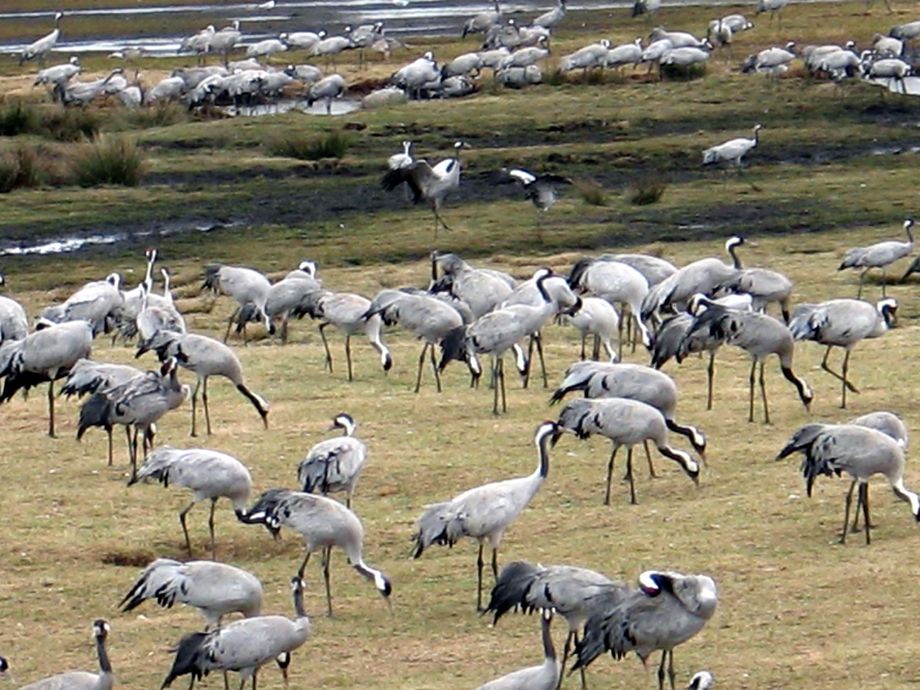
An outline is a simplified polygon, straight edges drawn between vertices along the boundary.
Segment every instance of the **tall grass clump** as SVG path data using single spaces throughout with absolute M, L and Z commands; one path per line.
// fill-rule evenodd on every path
M 4 104 L 0 109 L 0 136 L 14 137 L 23 134 L 35 133 L 40 128 L 40 117 L 35 108 L 18 101 L 14 101 Z
M 607 206 L 608 198 L 607 192 L 604 187 L 595 180 L 590 179 L 584 180 L 576 180 L 573 184 L 585 203 L 595 206 Z
M 40 168 L 40 162 L 34 148 L 25 145 L 21 145 L 0 153 L 0 193 L 7 193 L 17 188 L 30 188 L 39 186 L 43 180 Z
M 187 122 L 190 117 L 187 109 L 176 103 L 161 102 L 150 108 L 141 108 L 125 110 L 114 124 L 115 129 L 128 131 L 132 130 L 156 128 Z
M 144 157 L 136 142 L 126 137 L 111 135 L 100 135 L 73 159 L 72 169 L 75 181 L 81 186 L 88 187 L 104 185 L 138 186 L 146 170 Z
M 642 178 L 626 187 L 625 194 L 626 198 L 629 203 L 640 206 L 653 204 L 658 202 L 661 198 L 667 186 L 667 182 L 665 180 L 649 178 Z
M 94 138 L 98 134 L 100 127 L 100 122 L 98 117 L 94 112 L 84 108 L 71 107 L 60 110 L 56 109 L 44 117 L 42 123 L 42 134 L 48 137 L 59 141 L 70 142 L 81 141 Z
M 306 160 L 318 160 L 328 158 L 341 159 L 350 147 L 351 143 L 350 139 L 340 132 L 332 132 L 320 137 L 310 137 L 289 133 L 274 137 L 267 142 L 267 149 L 272 155 Z

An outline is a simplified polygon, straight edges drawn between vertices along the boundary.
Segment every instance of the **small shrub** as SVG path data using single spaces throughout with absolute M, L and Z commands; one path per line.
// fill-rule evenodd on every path
M 667 182 L 662 180 L 650 179 L 641 179 L 626 188 L 626 198 L 631 204 L 640 206 L 654 204 L 660 200 L 667 186 Z
M 607 192 L 602 185 L 592 179 L 577 181 L 573 184 L 585 203 L 595 206 L 607 206 Z
M 150 108 L 141 108 L 126 110 L 120 115 L 117 129 L 132 130 L 164 127 L 188 121 L 189 117 L 187 109 L 175 103 L 161 102 Z
M 55 140 L 70 142 L 95 138 L 100 128 L 99 118 L 92 111 L 82 108 L 66 108 L 62 110 L 56 110 L 47 115 L 42 124 L 47 136 Z
M 567 77 L 565 73 L 558 69 L 552 70 L 544 73 L 543 83 L 552 86 L 560 86 L 567 83 Z
M 702 78 L 706 72 L 706 66 L 704 62 L 690 65 L 661 65 L 660 70 L 661 77 L 670 80 L 683 80 L 687 81 Z
M 112 185 L 137 186 L 143 177 L 146 165 L 142 153 L 134 141 L 125 137 L 101 135 L 87 146 L 86 150 L 76 156 L 73 162 L 73 174 L 77 183 L 85 187 L 108 184 Z
M 344 156 L 351 144 L 351 140 L 340 132 L 332 132 L 318 138 L 310 138 L 289 134 L 276 137 L 268 141 L 268 151 L 273 155 L 294 158 L 304 160 L 318 160 L 326 158 L 340 159 Z
M 5 104 L 0 111 L 0 136 L 14 137 L 21 134 L 34 133 L 39 129 L 40 118 L 35 108 L 18 101 Z
M 43 179 L 37 154 L 35 150 L 29 146 L 21 145 L 0 155 L 0 193 L 7 193 L 17 188 L 26 188 L 37 187 L 42 183 Z

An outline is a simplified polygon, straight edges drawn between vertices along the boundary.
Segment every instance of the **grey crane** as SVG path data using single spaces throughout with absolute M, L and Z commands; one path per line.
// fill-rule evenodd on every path
M 335 70 L 337 56 L 344 51 L 354 47 L 350 39 L 345 36 L 323 36 L 319 41 L 314 44 L 311 53 L 314 56 L 325 58 L 325 65 L 327 69 L 330 63 Z
M 460 36 L 464 38 L 468 35 L 478 33 L 485 33 L 496 24 L 500 23 L 502 15 L 498 0 L 494 0 L 494 11 L 488 11 L 477 14 L 465 22 Z
M 31 43 L 22 50 L 19 57 L 19 64 L 21 67 L 24 62 L 38 59 L 39 63 L 43 65 L 45 57 L 54 47 L 57 43 L 60 36 L 60 21 L 64 16 L 62 12 L 57 12 L 54 16 L 54 27 L 51 32 Z
M 871 542 L 871 525 L 869 513 L 868 490 L 863 488 L 874 474 L 882 474 L 888 482 L 896 497 L 910 505 L 910 510 L 916 521 L 920 521 L 920 497 L 905 487 L 903 479 L 904 461 L 904 449 L 901 443 L 882 431 L 850 423 L 842 425 L 810 425 L 799 429 L 787 445 L 779 452 L 778 459 L 797 451 L 804 451 L 805 459 L 802 465 L 808 496 L 811 497 L 814 481 L 819 476 L 847 473 L 854 481 L 851 485 L 845 500 L 845 514 L 840 542 L 845 544 L 854 485 L 858 482 L 860 486 L 860 500 L 863 510 L 867 545 Z
M 560 71 L 565 72 L 582 69 L 586 80 L 590 69 L 606 66 L 607 55 L 611 45 L 610 41 L 606 39 L 602 39 L 596 43 L 590 44 L 581 48 L 570 54 L 562 57 L 559 62 L 559 67 Z
M 441 68 L 439 68 L 432 52 L 430 51 L 396 71 L 391 77 L 390 83 L 404 90 L 409 97 L 421 98 L 423 94 L 432 84 L 437 85 L 441 79 Z
M 206 426 L 207 436 L 212 434 L 208 403 L 208 379 L 213 376 L 222 376 L 230 380 L 236 388 L 252 405 L 261 417 L 264 427 L 267 428 L 270 403 L 250 389 L 246 383 L 241 363 L 232 349 L 215 339 L 199 334 L 159 331 L 150 339 L 140 344 L 135 356 L 138 357 L 150 350 L 155 351 L 160 360 L 165 361 L 171 357 L 177 357 L 180 366 L 196 374 L 197 380 L 196 385 L 191 394 L 192 405 L 191 436 L 196 436 L 197 401 L 199 390 L 201 390 Z
M 468 52 L 460 55 L 443 65 L 441 69 L 441 75 L 442 81 L 451 77 L 458 76 L 478 76 L 482 67 L 482 59 L 478 52 Z
M 770 12 L 769 22 L 772 23 L 775 15 L 778 28 L 781 24 L 781 10 L 788 4 L 789 0 L 758 0 L 756 14 L 760 14 L 764 12 Z
M 557 5 L 552 9 L 536 17 L 531 23 L 533 27 L 542 27 L 546 29 L 551 29 L 561 22 L 565 18 L 566 12 L 566 0 L 557 0 Z
M 646 254 L 627 253 L 602 255 L 597 259 L 616 261 L 630 266 L 642 274 L 650 287 L 658 284 L 677 272 L 677 266 L 662 258 Z
M 310 86 L 307 93 L 307 106 L 312 107 L 313 103 L 321 100 L 325 102 L 327 115 L 331 115 L 332 111 L 332 101 L 342 96 L 346 92 L 347 84 L 345 78 L 339 74 L 333 74 L 327 76 Z
M 437 390 L 441 393 L 441 381 L 436 359 L 435 347 L 454 330 L 462 327 L 465 321 L 457 308 L 435 296 L 403 290 L 383 290 L 375 297 L 366 313 L 366 319 L 378 314 L 386 325 L 398 324 L 423 341 L 423 347 L 419 357 L 415 393 L 419 392 L 426 353 L 430 353 L 431 366 L 433 371 Z
M 612 442 L 612 451 L 607 466 L 606 486 L 604 505 L 609 505 L 613 470 L 615 457 L 620 447 L 627 446 L 627 468 L 626 477 L 630 486 L 630 500 L 632 504 L 637 504 L 632 466 L 632 447 L 650 439 L 662 455 L 678 463 L 688 477 L 698 484 L 700 469 L 699 463 L 684 451 L 673 448 L 668 444 L 668 433 L 666 420 L 659 410 L 641 401 L 623 398 L 585 399 L 571 400 L 561 411 L 553 441 L 557 442 L 564 432 L 571 432 L 580 439 L 587 439 L 593 434 L 600 434 Z
M 749 139 L 744 137 L 731 139 L 723 143 L 709 148 L 703 151 L 703 165 L 711 165 L 725 162 L 735 165 L 740 172 L 742 168 L 742 159 L 747 153 L 756 148 L 759 142 L 759 132 L 762 128 L 762 124 L 756 124 L 753 129 L 753 137 Z
M 145 454 L 152 446 L 156 422 L 169 411 L 178 408 L 189 396 L 189 386 L 179 384 L 177 376 L 177 362 L 175 357 L 169 357 L 161 366 L 158 372 L 148 372 L 142 376 L 133 378 L 125 383 L 93 394 L 82 406 L 77 436 L 79 441 L 86 429 L 96 425 L 105 428 L 118 424 L 125 426 L 131 467 L 131 480 L 136 476 L 138 452 L 138 435 L 142 436 L 142 450 Z
M 191 502 L 179 513 L 179 519 L 184 535 L 189 556 L 192 557 L 192 548 L 186 522 L 187 513 L 200 501 L 210 500 L 209 528 L 211 558 L 215 557 L 214 515 L 217 502 L 222 497 L 230 500 L 237 516 L 244 514 L 252 487 L 252 480 L 248 469 L 237 459 L 225 453 L 208 449 L 179 449 L 168 446 L 160 446 L 148 454 L 136 475 L 132 477 L 128 484 L 157 482 L 166 487 L 172 485 L 189 489 L 193 495 Z
M 365 316 L 371 306 L 371 300 L 358 294 L 325 290 L 321 290 L 311 294 L 305 304 L 294 309 L 291 314 L 299 316 L 305 313 L 320 321 L 318 327 L 325 350 L 325 368 L 333 373 L 333 361 L 324 329 L 331 325 L 344 332 L 348 380 L 353 381 L 353 371 L 350 342 L 352 336 L 363 333 L 379 355 L 381 365 L 385 372 L 392 368 L 393 362 L 391 353 L 381 338 L 382 320 L 379 315 Z
M 550 210 L 558 199 L 558 186 L 571 184 L 572 180 L 564 176 L 551 173 L 536 174 L 523 169 L 502 170 L 513 180 L 520 183 L 525 193 L 525 199 L 529 200 L 537 210 L 544 213 Z
M 553 607 L 548 607 L 541 610 L 541 630 L 544 655 L 544 660 L 543 664 L 522 669 L 513 672 L 479 686 L 478 690 L 555 690 L 561 680 L 561 673 L 562 669 L 558 661 L 550 629 L 553 616 Z
M 802 403 L 807 410 L 815 395 L 805 380 L 795 374 L 793 370 L 794 348 L 793 330 L 770 315 L 725 308 L 711 302 L 695 319 L 693 324 L 684 337 L 684 342 L 688 342 L 695 332 L 702 331 L 707 332 L 709 336 L 741 348 L 751 356 L 752 363 L 749 381 L 749 422 L 754 422 L 755 375 L 760 364 L 759 382 L 764 410 L 764 423 L 770 423 L 764 372 L 766 359 L 773 354 L 777 356 L 783 376 L 794 385 Z
M 493 626 L 505 614 L 515 609 L 528 614 L 536 610 L 552 609 L 564 618 L 568 626 L 561 667 L 565 668 L 573 643 L 577 645 L 579 640 L 579 631 L 597 607 L 621 601 L 627 591 L 626 586 L 592 570 L 568 565 L 535 565 L 522 561 L 515 561 L 504 567 L 492 591 L 486 612 L 493 614 Z M 586 685 L 582 669 L 582 688 Z M 561 677 L 556 687 L 561 686 Z
M 848 377 L 850 355 L 855 346 L 864 339 L 881 337 L 893 326 L 898 306 L 894 298 L 886 298 L 874 305 L 865 301 L 850 299 L 837 299 L 817 304 L 800 304 L 793 313 L 789 328 L 796 340 L 811 340 L 827 347 L 821 365 L 823 369 L 841 382 L 841 407 L 845 409 L 847 390 L 859 393 Z M 834 372 L 827 363 L 832 347 L 842 347 L 845 351 L 841 373 Z
M 765 311 L 768 305 L 775 302 L 779 304 L 783 319 L 787 324 L 790 319 L 790 313 L 789 302 L 793 287 L 792 281 L 786 276 L 776 271 L 762 268 L 744 268 L 717 288 L 716 292 L 726 291 L 737 294 L 749 294 L 752 299 L 752 308 L 756 311 Z
M 176 54 L 189 53 L 193 53 L 197 56 L 197 60 L 199 64 L 203 63 L 205 55 L 209 52 L 211 41 L 217 32 L 212 24 L 208 26 L 196 33 L 183 39 Z
M 410 166 L 414 160 L 411 150 L 412 148 L 412 142 L 409 140 L 404 140 L 402 143 L 403 148 L 402 152 L 391 155 L 388 159 L 387 163 L 388 169 L 393 170 Z M 407 189 L 407 200 L 408 198 L 408 186 Z
M 69 690 L 111 690 L 115 683 L 115 679 L 106 646 L 110 626 L 108 622 L 102 619 L 96 619 L 93 624 L 92 629 L 99 665 L 99 673 L 80 671 L 75 671 L 58 674 L 34 682 L 20 688 L 20 690 L 60 690 L 65 688 Z
M 688 336 L 688 333 L 694 324 L 695 318 L 691 313 L 682 312 L 664 321 L 654 339 L 652 350 L 651 366 L 658 370 L 673 357 L 679 365 L 690 353 L 708 352 L 707 379 L 707 410 L 712 410 L 715 366 L 715 354 L 724 342 L 721 337 L 716 337 L 704 330 L 699 330 Z
M 451 229 L 440 216 L 440 209 L 448 194 L 459 189 L 461 170 L 460 153 L 466 144 L 458 140 L 454 145 L 454 155 L 432 166 L 424 159 L 416 159 L 411 165 L 387 171 L 381 183 L 384 190 L 391 191 L 406 182 L 413 194 L 413 202 L 417 204 L 424 200 L 431 206 L 435 221 L 434 230 L 436 239 L 439 226 L 443 226 L 447 230 Z
M 248 268 L 215 264 L 209 264 L 205 270 L 205 278 L 201 290 L 208 289 L 215 293 L 221 293 L 231 296 L 239 305 L 228 320 L 227 330 L 224 337 L 224 343 L 229 336 L 230 327 L 241 309 L 247 304 L 251 303 L 257 308 L 262 317 L 266 328 L 270 334 L 274 334 L 274 327 L 270 320 L 265 312 L 265 304 L 267 300 L 270 283 L 267 277 L 260 272 Z
M 331 429 L 340 428 L 345 432 L 343 436 L 322 441 L 313 446 L 298 466 L 297 474 L 299 483 L 307 494 L 318 491 L 324 495 L 335 492 L 346 492 L 346 507 L 351 508 L 352 499 L 356 485 L 367 459 L 367 449 L 365 444 L 354 435 L 358 425 L 350 414 L 344 413 L 336 414 Z
M 285 41 L 290 48 L 307 50 L 311 50 L 313 46 L 327 35 L 325 31 L 321 30 L 317 32 L 309 31 L 301 31 L 288 33 Z
M 505 70 L 513 68 L 525 68 L 533 65 L 547 58 L 551 54 L 551 50 L 549 46 L 549 40 L 547 36 L 539 36 L 536 46 L 520 48 L 501 60 L 498 67 L 499 70 Z
M 705 435 L 693 426 L 679 424 L 676 419 L 678 392 L 676 384 L 670 376 L 655 369 L 638 364 L 620 363 L 575 362 L 567 369 L 562 383 L 549 399 L 551 404 L 559 403 L 570 392 L 583 391 L 586 398 L 626 398 L 643 402 L 657 409 L 662 415 L 669 430 L 686 437 L 698 454 L 705 456 L 707 440 Z
M 282 670 L 287 681 L 286 670 L 291 654 L 308 640 L 312 631 L 311 620 L 304 609 L 303 600 L 304 583 L 299 576 L 292 579 L 293 602 L 295 615 L 294 620 L 280 615 L 259 616 L 236 621 L 208 632 L 195 632 L 182 638 L 176 648 L 176 656 L 172 667 L 162 684 L 161 689 L 169 687 L 175 679 L 184 675 L 191 675 L 192 683 L 214 671 L 237 671 L 240 677 L 240 690 L 244 688 L 248 680 L 252 680 L 252 689 L 256 690 L 256 680 L 259 669 L 269 662 L 283 658 Z
M 152 338 L 157 332 L 165 331 L 183 334 L 187 329 L 184 319 L 176 308 L 168 288 L 169 282 L 169 274 L 164 268 L 163 273 L 166 278 L 166 288 L 164 296 L 152 294 L 145 283 L 141 285 L 141 305 L 135 321 L 137 332 L 141 341 Z
M 70 397 L 74 395 L 82 397 L 88 394 L 93 394 L 120 386 L 135 378 L 144 376 L 144 372 L 134 367 L 127 365 L 98 362 L 88 359 L 80 359 L 72 367 L 65 383 L 61 390 L 61 394 Z M 113 459 L 113 449 L 112 426 L 109 424 L 104 427 L 108 437 L 108 466 L 112 467 Z M 81 420 L 77 426 L 85 431 L 92 425 L 87 425 Z
M 758 52 L 747 57 L 742 66 L 741 71 L 745 73 L 759 73 L 766 74 L 775 80 L 788 71 L 789 65 L 796 57 L 796 48 L 794 42 L 789 42 L 783 47 L 772 47 Z
M 906 452 L 909 442 L 909 435 L 905 424 L 896 414 L 886 411 L 879 411 L 862 415 L 851 420 L 847 424 L 878 430 L 894 439 Z M 784 448 L 777 459 L 787 456 L 793 452 L 798 451 L 805 453 L 817 436 L 833 426 L 825 424 L 808 424 L 798 429 Z M 850 531 L 854 532 L 858 531 L 858 523 L 860 511 L 868 497 L 868 484 L 860 484 L 857 505 L 854 517 L 854 521 Z M 849 489 L 851 493 L 859 482 L 854 478 Z
M 586 667 L 607 650 L 614 659 L 620 659 L 634 651 L 643 663 L 656 651 L 663 651 L 658 671 L 658 688 L 663 690 L 666 672 L 673 690 L 674 684 L 673 649 L 697 634 L 714 614 L 718 600 L 716 584 L 711 577 L 704 575 L 689 575 L 665 571 L 645 571 L 639 577 L 639 588 L 629 593 L 623 601 L 597 612 L 588 619 L 581 643 L 576 647 L 577 659 L 574 669 Z
M 269 289 L 264 310 L 272 322 L 281 319 L 280 334 L 282 345 L 287 343 L 290 318 L 296 313 L 305 312 L 317 292 L 322 290 L 322 283 L 315 278 L 315 267 L 313 262 L 305 261 L 299 265 L 313 271 L 299 269 L 289 272 L 283 279 L 273 283 Z M 237 328 L 238 332 L 247 321 L 259 319 L 258 309 L 251 303 L 243 307 L 238 316 Z
M 709 690 L 713 687 L 715 682 L 712 674 L 707 671 L 700 671 L 693 676 L 686 690 Z
M 475 268 L 454 253 L 441 254 L 435 249 L 431 254 L 432 281 L 429 291 L 436 293 L 446 291 L 469 306 L 472 316 L 477 319 L 498 307 L 511 293 L 517 285 L 513 277 L 503 272 L 486 268 Z M 437 276 L 437 267 L 441 267 L 442 277 Z
M 81 320 L 52 325 L 32 333 L 22 339 L 5 343 L 0 351 L 0 377 L 5 377 L 0 403 L 8 401 L 20 390 L 28 390 L 43 383 L 48 382 L 49 436 L 55 436 L 54 412 L 54 381 L 67 375 L 71 367 L 79 360 L 89 356 L 92 348 L 93 332 L 91 323 Z
M 52 89 L 52 93 L 55 98 L 59 97 L 60 91 L 68 81 L 78 74 L 79 74 L 82 68 L 78 57 L 73 55 L 68 62 L 51 66 L 44 69 L 40 70 L 32 86 L 37 86 L 43 84 L 48 84 Z
M 112 273 L 104 280 L 87 283 L 79 289 L 62 304 L 50 306 L 42 310 L 39 322 L 54 323 L 82 320 L 89 322 L 92 326 L 94 335 L 104 331 L 108 332 L 110 324 L 114 322 L 116 313 L 123 305 L 123 299 L 120 290 L 120 276 L 116 273 Z
M 116 319 L 116 326 L 121 335 L 126 339 L 134 337 L 137 333 L 137 318 L 143 306 L 144 296 L 153 293 L 153 270 L 159 251 L 155 248 L 149 248 L 145 250 L 146 264 L 145 276 L 139 284 L 134 288 L 122 291 L 122 304 Z M 113 339 L 113 345 L 117 337 L 116 335 Z
M 466 361 L 476 376 L 482 371 L 476 355 L 490 353 L 492 360 L 493 414 L 499 414 L 498 405 L 501 396 L 503 413 L 507 408 L 503 364 L 505 353 L 541 327 L 545 320 L 548 307 L 552 307 L 553 301 L 544 284 L 553 274 L 550 269 L 542 268 L 535 275 L 535 285 L 543 300 L 540 305 L 515 304 L 487 313 L 468 326 L 462 326 L 450 332 L 441 342 L 442 356 L 439 367 L 442 371 L 452 359 Z M 515 354 L 517 369 L 524 375 L 529 366 L 523 352 L 517 347 Z
M 882 272 L 882 296 L 886 297 L 886 267 L 911 253 L 914 245 L 914 239 L 912 233 L 913 219 L 909 218 L 903 222 L 903 227 L 908 239 L 908 242 L 890 241 L 881 242 L 864 247 L 849 248 L 837 271 L 852 268 L 861 269 L 859 287 L 857 299 L 861 298 L 865 276 L 872 268 L 879 268 Z
M 25 310 L 19 302 L 5 295 L 0 295 L 0 346 L 7 342 L 25 339 L 29 332 L 28 318 Z M 0 273 L 0 286 L 5 285 L 5 277 Z
M 331 550 L 337 546 L 345 552 L 349 563 L 360 575 L 373 582 L 376 589 L 389 603 L 392 587 L 390 580 L 384 573 L 367 564 L 363 557 L 364 530 L 361 522 L 355 513 L 345 506 L 332 499 L 317 495 L 283 489 L 272 489 L 263 493 L 247 513 L 237 517 L 246 524 L 263 524 L 276 539 L 282 527 L 286 527 L 300 534 L 305 543 L 306 555 L 297 574 L 302 578 L 313 551 L 322 550 L 322 566 L 325 583 L 328 615 L 332 617 L 332 601 L 330 579 Z
M 225 615 L 238 612 L 245 618 L 260 616 L 263 599 L 263 588 L 258 578 L 248 571 L 229 565 L 212 561 L 189 561 L 184 563 L 173 559 L 158 558 L 150 563 L 143 571 L 118 605 L 123 612 L 130 612 L 147 600 L 155 600 L 158 605 L 164 608 L 171 608 L 177 603 L 197 609 L 205 619 L 208 629 L 219 628 Z
M 553 421 L 545 421 L 536 429 L 534 440 L 537 449 L 538 463 L 536 470 L 530 475 L 486 484 L 466 491 L 445 502 L 429 505 L 417 522 L 417 531 L 414 537 L 415 543 L 414 558 L 418 558 L 433 544 L 451 546 L 464 537 L 475 539 L 479 544 L 477 562 L 477 610 L 482 611 L 482 596 L 483 552 L 484 545 L 487 540 L 492 550 L 491 565 L 494 578 L 498 578 L 497 553 L 505 532 L 529 504 L 544 482 L 549 472 L 549 443 L 558 426 Z
M 227 67 L 230 53 L 240 41 L 242 37 L 239 20 L 234 20 L 230 26 L 224 27 L 215 33 L 210 39 L 209 48 L 210 52 L 220 55 L 223 59 L 224 66 Z
M 586 340 L 588 335 L 594 335 L 594 344 L 592 358 L 598 360 L 600 355 L 600 346 L 603 345 L 609 361 L 614 362 L 618 361 L 617 349 L 613 346 L 613 339 L 618 337 L 619 325 L 619 317 L 613 306 L 605 300 L 597 297 L 589 296 L 582 298 L 581 307 L 574 315 L 561 315 L 561 321 L 574 327 L 581 332 L 581 359 L 586 359 Z

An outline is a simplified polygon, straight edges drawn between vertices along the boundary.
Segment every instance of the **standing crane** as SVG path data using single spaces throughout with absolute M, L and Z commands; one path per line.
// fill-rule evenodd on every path
M 494 578 L 498 578 L 497 552 L 505 532 L 527 506 L 545 481 L 549 471 L 549 458 L 548 445 L 558 426 L 553 421 L 542 422 L 535 432 L 534 442 L 537 449 L 538 465 L 535 471 L 527 476 L 486 484 L 461 493 L 448 501 L 429 505 L 417 522 L 417 531 L 414 537 L 416 544 L 413 556 L 418 559 L 432 544 L 451 546 L 465 536 L 479 542 L 477 562 L 477 611 L 482 611 L 482 596 L 483 552 L 484 545 L 487 540 L 492 548 L 491 566 Z
M 756 124 L 753 129 L 753 137 L 749 139 L 741 137 L 732 139 L 703 151 L 703 166 L 721 163 L 734 164 L 740 173 L 742 169 L 742 158 L 749 152 L 758 146 L 759 140 L 759 132 L 762 128 L 762 124 Z
M 861 268 L 857 298 L 861 298 L 865 276 L 872 268 L 879 268 L 882 272 L 882 298 L 886 297 L 886 267 L 909 255 L 913 249 L 914 241 L 912 230 L 914 223 L 913 219 L 909 218 L 903 222 L 903 229 L 907 236 L 907 243 L 894 240 L 881 242 L 864 247 L 857 247 L 848 250 L 838 269 Z
M 54 27 L 51 32 L 28 45 L 22 51 L 19 58 L 19 64 L 21 67 L 24 62 L 38 59 L 40 65 L 44 65 L 45 56 L 52 50 L 59 40 L 60 34 L 60 21 L 64 16 L 62 12 L 57 12 L 54 16 Z
M 109 623 L 102 619 L 96 619 L 93 624 L 92 629 L 99 665 L 99 673 L 80 671 L 67 672 L 48 677 L 23 686 L 20 690 L 60 690 L 64 688 L 68 690 L 111 690 L 115 684 L 115 679 L 106 646 L 110 627 Z
M 543 664 L 518 670 L 491 681 L 479 687 L 478 690 L 517 690 L 525 688 L 529 690 L 556 690 L 561 679 L 562 669 L 558 661 L 550 629 L 553 616 L 553 607 L 541 609 L 541 630 L 544 655 L 544 660 Z
M 306 494 L 317 490 L 323 495 L 334 492 L 346 491 L 346 506 L 350 509 L 354 491 L 367 459 L 367 449 L 364 443 L 353 435 L 358 425 L 348 413 L 339 413 L 333 420 L 332 429 L 339 428 L 345 432 L 343 436 L 322 441 L 314 445 L 303 460 L 299 463 L 297 473 L 298 481 Z

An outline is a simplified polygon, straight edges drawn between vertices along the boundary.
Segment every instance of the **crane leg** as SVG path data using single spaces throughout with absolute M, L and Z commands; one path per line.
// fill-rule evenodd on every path
M 136 478 L 137 458 L 137 444 L 138 430 L 136 426 L 134 427 L 130 447 L 131 471 L 131 476 L 132 480 Z
M 111 427 L 107 427 L 106 431 L 108 439 L 108 466 L 111 467 L 113 466 L 113 431 Z
M 675 673 L 673 665 L 673 649 L 672 649 L 665 653 L 667 653 L 669 661 L 667 671 L 670 684 L 671 690 L 675 690 Z
M 192 412 L 190 436 L 194 438 L 197 434 L 196 428 L 197 412 L 197 400 L 202 382 L 200 378 L 199 378 L 192 393 L 191 398 Z
M 302 580 L 307 566 L 312 552 L 308 551 L 298 571 L 298 578 L 299 576 Z
M 525 371 L 522 376 L 523 376 L 522 388 L 527 390 L 529 383 L 530 375 L 533 358 L 533 353 L 535 342 L 535 335 L 531 334 L 528 339 L 528 347 Z
M 861 497 L 864 517 L 865 531 L 865 539 L 868 546 L 871 542 L 870 532 L 871 530 L 871 526 L 869 514 L 868 492 L 868 484 L 861 484 Z
M 756 378 L 756 373 L 757 361 L 753 360 L 749 378 L 749 422 L 754 422 L 754 399 L 755 393 L 754 393 Z
M 860 273 L 859 284 L 857 299 L 861 299 L 863 288 L 864 278 L 869 269 L 866 269 Z
M 53 379 L 49 383 L 48 394 L 49 416 L 49 429 L 48 433 L 49 437 L 53 438 L 55 437 L 54 424 L 54 390 Z
M 882 296 L 884 299 L 887 295 L 886 294 L 886 278 L 887 278 L 885 269 L 883 267 L 882 272 Z
M 573 630 L 569 630 L 565 640 L 561 668 L 563 672 L 560 672 L 555 689 L 556 690 L 560 690 L 567 662 L 571 649 L 571 647 L 575 633 Z
M 215 561 L 216 551 L 216 546 L 214 528 L 214 516 L 217 499 L 212 497 L 210 507 L 209 522 L 208 520 L 210 539 L 210 547 L 211 559 Z
M 580 670 L 581 686 L 582 690 L 587 690 L 586 678 L 585 673 L 585 667 L 581 667 Z M 576 631 L 574 634 L 574 642 L 576 649 L 579 643 L 579 637 Z M 560 684 L 561 682 L 561 674 L 560 675 Z
M 483 557 L 483 544 L 481 541 L 479 544 L 477 562 L 477 612 L 483 612 L 482 601 L 482 573 L 484 564 Z
M 502 410 L 503 414 L 507 412 L 505 380 L 503 368 L 503 357 L 500 357 L 498 361 L 498 366 L 499 382 L 501 390 Z
M 849 516 L 851 505 L 853 492 L 856 482 L 854 481 L 851 485 L 845 500 L 845 516 L 843 524 L 842 533 L 840 539 L 840 544 L 845 544 L 846 537 L 849 524 Z
M 600 336 L 595 333 L 593 340 L 592 359 L 595 361 L 599 361 L 600 356 L 601 340 Z M 608 356 L 611 356 L 612 354 L 609 347 L 609 343 L 605 343 L 605 347 L 607 348 L 608 352 Z
M 764 409 L 764 418 L 766 424 L 770 424 L 769 412 L 765 384 L 765 376 L 764 372 L 765 364 L 763 360 L 760 362 L 759 381 Z
M 439 394 L 442 390 L 440 375 L 437 362 L 435 349 L 434 345 L 431 345 L 429 351 L 431 364 L 436 384 L 436 389 Z
M 606 490 L 604 502 L 604 506 L 609 505 L 610 501 L 611 485 L 615 457 L 618 450 L 618 446 L 614 445 L 608 464 L 606 482 Z
M 630 489 L 630 501 L 632 505 L 636 505 L 637 503 L 632 462 L 633 447 L 629 446 L 627 453 L 627 473 Z
M 180 523 L 185 537 L 188 554 L 191 559 L 192 556 L 192 548 L 186 522 L 186 517 L 188 513 L 195 505 L 195 501 L 192 501 L 187 507 L 182 510 L 179 514 Z
M 418 363 L 417 378 L 415 389 L 415 394 L 419 393 L 421 381 L 423 365 L 424 365 L 426 353 L 429 347 L 429 343 L 426 341 L 420 354 Z
M 493 401 L 493 415 L 499 415 L 498 408 L 499 389 L 498 378 L 498 359 L 493 356 L 492 371 Z
M 707 368 L 707 384 L 708 388 L 707 395 L 707 410 L 711 410 L 713 402 L 714 367 L 715 352 L 709 352 L 709 362 Z
M 583 361 L 586 359 L 586 347 L 587 333 L 583 332 L 581 336 L 581 343 L 580 360 Z
M 491 557 L 491 567 L 494 579 L 497 583 L 498 578 L 497 547 L 493 547 Z
M 664 690 L 665 668 L 667 656 L 668 652 L 665 649 L 662 653 L 661 662 L 659 666 L 658 673 L 658 686 L 659 690 Z
M 332 373 L 333 369 L 332 357 L 324 331 L 329 324 L 326 322 L 319 324 L 319 330 L 325 351 L 325 364 L 324 368 L 328 368 L 329 372 Z
M 323 552 L 322 557 L 322 563 L 326 594 L 327 602 L 327 617 L 331 618 L 333 617 L 331 593 L 330 574 L 331 553 L 332 549 L 331 547 L 326 547 Z
M 657 478 L 653 464 L 647 438 L 643 443 L 648 465 L 650 478 L 654 479 Z
M 346 334 L 345 341 L 345 349 L 347 365 L 348 380 L 349 382 L 353 381 L 352 361 L 351 357 L 350 340 L 350 335 Z
M 282 345 L 286 345 L 288 341 L 288 333 L 289 317 L 286 312 L 282 320 L 280 336 Z
M 843 383 L 847 389 L 855 393 L 859 393 L 858 389 L 842 375 L 836 372 L 830 368 L 827 362 L 832 346 L 828 346 L 821 364 L 821 368 Z
M 202 400 L 204 413 L 206 424 L 206 432 L 209 437 L 212 433 L 209 413 L 208 394 L 208 380 L 206 376 L 203 381 L 202 392 Z
M 621 308 L 619 313 L 618 326 L 618 361 L 622 361 L 623 353 L 623 335 L 625 310 Z
M 846 395 L 848 380 L 848 372 L 849 366 L 850 350 L 847 350 L 845 354 L 842 366 L 842 397 L 841 408 L 846 410 Z
M 538 331 L 533 337 L 535 342 L 537 351 L 540 361 L 544 390 L 548 388 L 548 381 L 542 345 L 542 336 Z
M 223 337 L 223 342 L 226 343 L 229 337 L 230 331 L 234 320 L 240 312 L 242 310 L 238 307 L 231 315 L 228 320 L 227 327 L 224 338 Z

